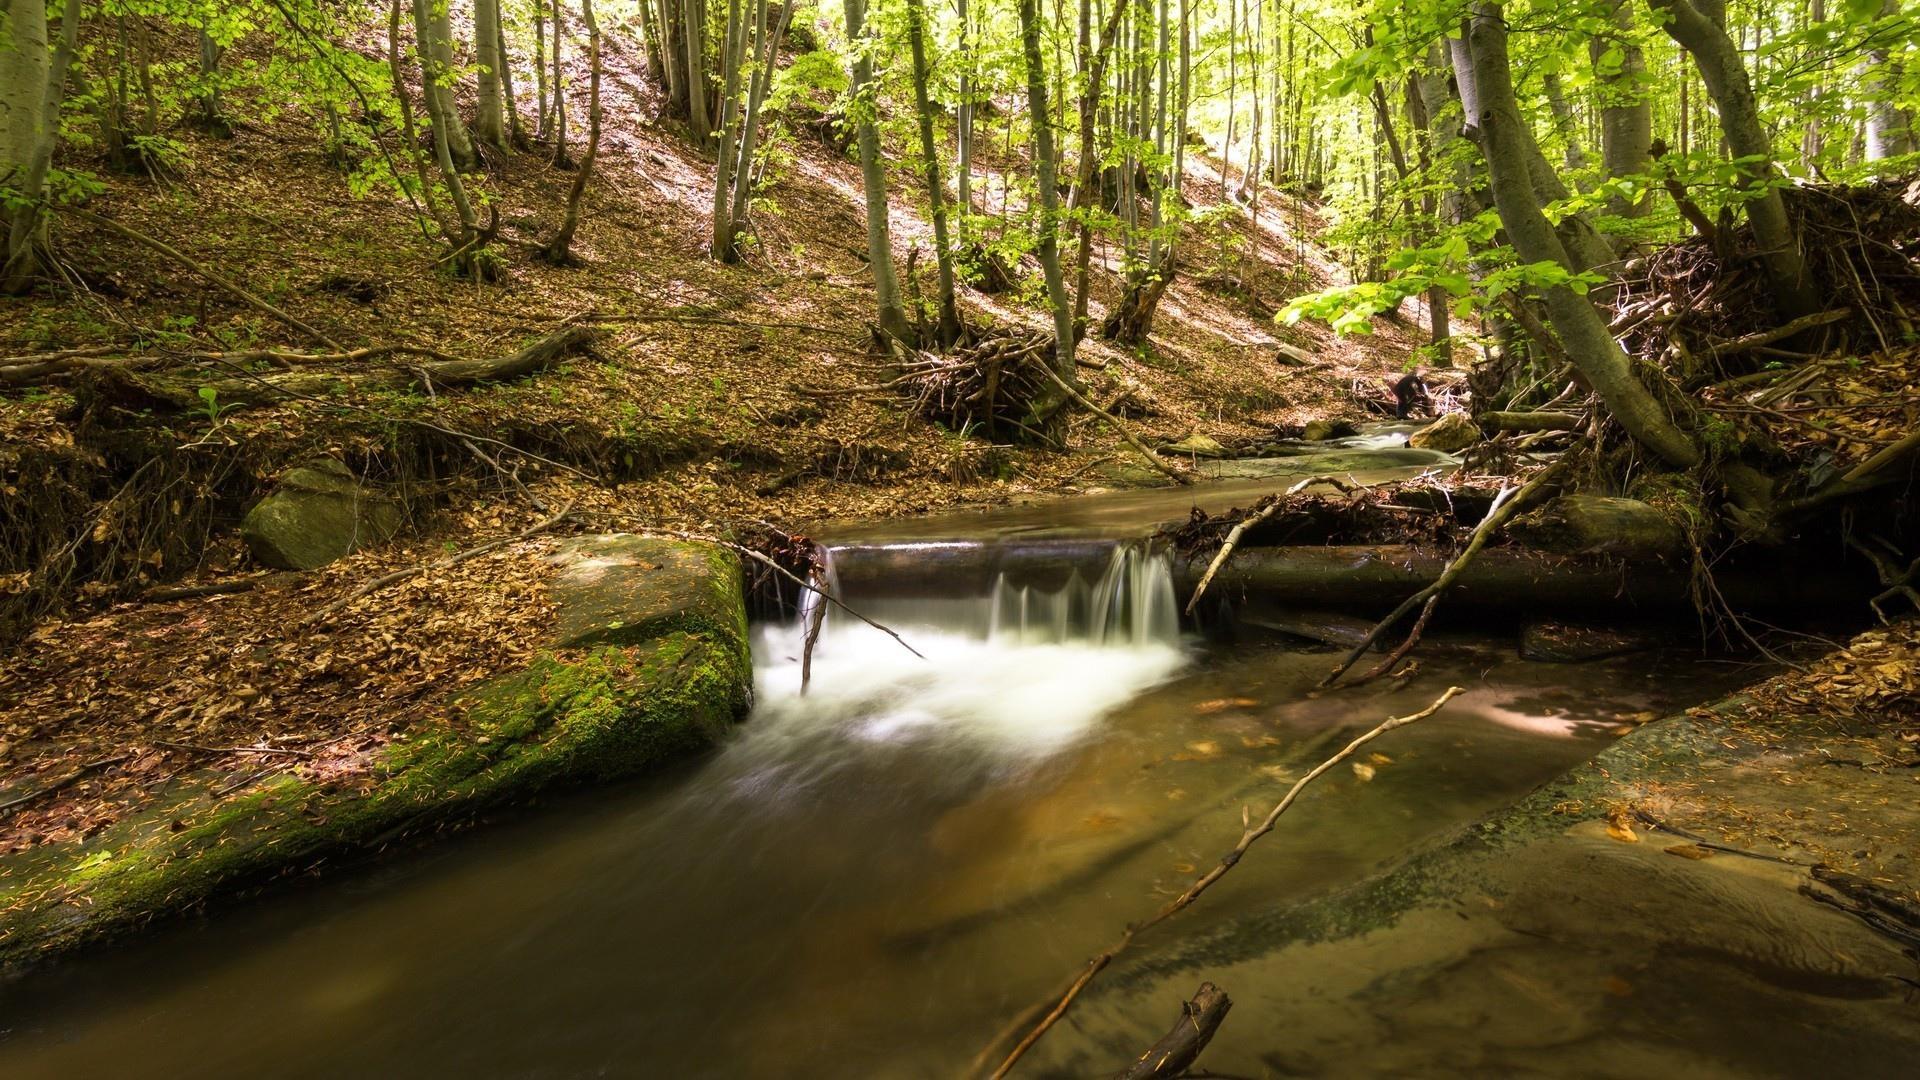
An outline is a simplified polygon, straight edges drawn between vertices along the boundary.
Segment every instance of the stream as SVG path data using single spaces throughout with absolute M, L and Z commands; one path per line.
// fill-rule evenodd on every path
M 1420 677 L 1320 697 L 1308 693 L 1335 654 L 1272 638 L 1208 645 L 1182 633 L 1166 556 L 1114 538 L 1191 505 L 1188 494 L 1164 492 L 825 531 L 848 603 L 900 631 L 925 657 L 838 613 L 829 615 L 802 695 L 799 623 L 756 627 L 757 707 L 720 752 L 644 782 L 573 795 L 389 863 L 160 930 L 129 946 L 80 957 L 0 992 L 0 1074 L 7 1077 L 680 1076 L 950 1077 L 1016 1013 L 1209 867 L 1292 781 L 1362 729 L 1427 704 L 1450 681 L 1469 688 L 1446 712 L 1379 740 L 1376 754 L 1330 775 L 1195 908 L 1142 940 L 1137 961 L 1046 1039 L 1032 1075 L 1106 1075 L 1165 1030 L 1208 967 L 1164 963 L 1235 934 L 1230 986 L 1238 1004 L 1206 1064 L 1251 1075 L 1525 1072 L 1520 1058 L 1440 1055 L 1473 1033 L 1473 1009 L 1429 1023 L 1432 1054 L 1301 990 L 1294 966 L 1266 960 L 1265 916 L 1374 873 L 1461 824 L 1502 806 L 1596 753 L 1638 719 L 1710 698 L 1752 674 L 1681 653 L 1648 653 L 1582 666 L 1521 662 L 1508 637 L 1437 636 L 1422 646 Z M 1320 946 L 1319 975 L 1392 995 L 1391 958 L 1362 939 Z M 1531 1047 L 1607 1037 L 1524 1001 L 1500 1017 Z M 1665 1059 L 1638 1052 L 1587 1057 L 1578 1075 L 1644 1075 Z M 914 581 L 893 568 L 943 549 L 977 570 Z M 1580 950 L 1553 952 L 1525 977 L 1548 982 L 1577 968 Z M 1201 500 L 1249 501 L 1228 482 Z

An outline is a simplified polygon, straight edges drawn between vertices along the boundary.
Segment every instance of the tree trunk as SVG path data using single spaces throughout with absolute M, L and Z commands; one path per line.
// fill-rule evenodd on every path
M 760 38 L 756 40 L 756 68 L 753 75 L 734 173 L 732 201 L 729 213 L 730 224 L 729 243 L 737 255 L 740 233 L 746 224 L 753 184 L 752 168 L 758 143 L 760 111 L 770 88 L 782 43 L 795 8 L 795 0 L 785 0 L 771 39 L 761 45 L 760 40 L 766 38 L 766 0 L 760 0 Z
M 1646 67 L 1643 51 L 1633 40 L 1634 18 L 1630 0 L 1611 0 L 1611 19 L 1618 33 L 1612 43 L 1596 37 L 1590 45 L 1602 102 L 1600 118 L 1602 163 L 1608 178 L 1613 179 L 1647 174 L 1652 162 L 1652 104 L 1644 86 Z M 1646 198 L 1627 199 L 1616 196 L 1609 198 L 1608 212 L 1623 217 L 1643 217 L 1651 207 Z
M 449 10 L 450 0 L 413 0 L 416 40 L 422 77 L 423 93 L 430 119 L 436 132 L 444 131 L 448 151 L 454 168 L 464 172 L 473 169 L 478 163 L 469 131 L 460 116 L 452 87 L 455 71 L 453 60 L 453 39 Z
M 915 99 L 934 239 L 939 293 L 939 345 L 952 345 L 961 336 L 961 324 L 957 309 L 952 254 L 950 247 L 945 190 L 941 178 L 938 150 L 933 127 L 933 111 L 929 94 L 929 67 L 926 54 L 924 0 L 906 0 Z
M 720 101 L 721 111 L 713 190 L 709 256 L 716 261 L 733 262 L 736 258 L 732 241 L 733 227 L 729 219 L 732 191 L 732 170 L 735 164 L 734 143 L 737 133 L 733 123 L 740 110 L 740 73 L 748 34 L 742 22 L 741 0 L 728 0 L 722 62 L 723 89 Z
M 45 217 L 40 203 L 58 136 L 58 121 L 67 70 L 75 51 L 79 22 L 78 12 L 70 6 L 63 15 L 60 45 L 49 49 L 45 0 L 7 0 L 5 28 L 12 40 L 0 52 L 0 116 L 5 117 L 0 139 L 0 184 L 13 189 L 22 204 L 0 211 L 7 230 L 6 260 L 0 271 L 0 294 L 18 295 L 27 291 L 39 269 Z
M 865 0 L 845 0 L 847 34 L 853 53 L 849 91 L 856 127 L 856 135 L 864 192 L 870 269 L 874 278 L 878 328 L 893 346 L 911 346 L 917 343 L 902 306 L 898 281 L 892 254 L 886 181 L 877 126 L 877 103 L 875 93 L 868 89 L 872 81 L 873 61 L 865 39 Z
M 1872 162 L 1913 152 L 1910 115 L 1897 102 L 1903 72 L 1884 44 L 1870 50 L 1856 74 L 1860 75 L 1866 113 L 1864 129 L 1865 160 Z M 1899 15 L 1899 0 L 1883 0 L 1875 27 Z
M 582 203 L 593 171 L 601 136 L 602 116 L 600 93 L 602 75 L 601 38 L 591 0 L 581 0 L 581 14 L 589 34 L 589 55 L 590 65 L 588 111 L 589 135 L 587 145 L 572 183 L 561 227 L 542 252 L 544 259 L 556 265 L 570 265 L 575 261 L 570 246 L 580 220 Z
M 1049 119 L 1046 74 L 1041 50 L 1038 0 L 1019 0 L 1018 4 L 1030 117 L 1034 132 L 1039 208 L 1037 257 L 1040 261 L 1055 325 L 1056 345 L 1052 367 L 1059 378 L 1070 385 L 1077 381 L 1074 363 L 1075 341 L 1073 310 L 1066 295 L 1058 248 L 1058 217 L 1057 164 L 1054 132 Z
M 551 161 L 555 168 L 566 168 L 571 166 L 567 139 L 565 82 L 562 64 L 563 57 L 564 15 L 560 0 L 551 0 L 552 31 L 551 42 L 553 125 L 555 145 Z M 533 0 L 537 5 L 543 0 Z
M 1767 275 L 1783 312 L 1793 318 L 1812 313 L 1821 308 L 1779 189 L 1772 184 L 1775 177 L 1771 141 L 1762 123 L 1748 75 L 1739 51 L 1723 29 L 1724 12 L 1716 0 L 1648 0 L 1651 6 L 1667 14 L 1666 31 L 1693 59 L 1718 110 L 1724 137 L 1733 154 L 1738 186 L 1750 195 L 1745 207 Z
M 1587 268 L 1576 264 L 1546 219 L 1529 174 L 1528 158 L 1539 154 L 1519 112 L 1512 85 L 1501 5 L 1480 0 L 1474 4 L 1467 42 L 1480 113 L 1477 118 L 1497 209 L 1510 241 L 1523 262 L 1555 262 L 1573 273 Z M 1701 456 L 1690 438 L 1670 420 L 1660 402 L 1636 379 L 1631 363 L 1588 298 L 1561 284 L 1544 290 L 1549 315 L 1569 355 L 1628 434 L 1670 464 L 1685 467 L 1697 463 Z
M 479 70 L 477 76 L 478 96 L 473 132 L 476 138 L 497 148 L 509 146 L 502 81 L 506 60 L 502 47 L 500 0 L 473 0 L 475 45 Z
M 1115 5 L 1101 31 L 1099 42 L 1085 65 L 1079 113 L 1079 153 L 1071 207 L 1078 215 L 1075 295 L 1072 322 L 1077 331 L 1087 323 L 1090 300 L 1090 272 L 1092 229 L 1088 206 L 1099 202 L 1094 193 L 1098 185 L 1096 138 L 1100 102 L 1105 80 L 1105 69 L 1127 5 L 1127 0 L 1115 0 Z

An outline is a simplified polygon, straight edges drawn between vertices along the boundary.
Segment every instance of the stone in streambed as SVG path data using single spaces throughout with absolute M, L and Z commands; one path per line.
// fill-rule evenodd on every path
M 1218 441 L 1204 434 L 1195 433 L 1162 448 L 1163 453 L 1200 457 L 1221 458 L 1230 456 L 1230 452 Z
M 1482 437 L 1480 430 L 1469 417 L 1462 413 L 1447 413 L 1409 437 L 1408 445 L 1415 448 L 1436 450 L 1447 453 L 1456 453 L 1480 442 Z
M 705 543 L 627 534 L 606 534 L 569 539 L 551 559 L 559 569 L 551 587 L 558 611 L 557 644 L 563 647 L 637 644 L 676 629 L 745 640 L 739 559 L 729 550 Z
M 362 548 L 378 545 L 392 538 L 404 522 L 404 512 L 397 501 L 367 487 L 343 464 L 329 457 L 291 470 L 282 476 L 274 490 L 247 512 L 240 531 L 255 561 L 280 570 L 308 570 L 323 566 Z
M 1357 428 L 1353 423 L 1344 420 L 1316 419 L 1305 424 L 1300 437 L 1303 441 L 1318 442 L 1357 435 Z
M 1522 629 L 1519 650 L 1520 658 L 1531 661 L 1575 663 L 1593 661 L 1654 648 L 1665 642 L 1666 636 L 1655 630 L 1596 626 L 1542 619 L 1529 622 Z

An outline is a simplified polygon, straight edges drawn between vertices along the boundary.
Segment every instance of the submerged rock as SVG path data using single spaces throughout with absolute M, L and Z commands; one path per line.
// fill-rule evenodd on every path
M 240 532 L 256 562 L 282 570 L 308 570 L 323 566 L 357 550 L 387 542 L 404 523 L 404 511 L 397 501 L 366 486 L 343 464 L 329 457 L 286 472 L 272 492 L 245 515 Z
M 1653 629 L 1606 627 L 1541 619 L 1528 622 L 1521 630 L 1519 654 L 1525 660 L 1552 662 L 1587 662 L 1654 648 L 1666 643 L 1669 636 Z
M 1482 437 L 1481 432 L 1471 419 L 1462 413 L 1447 413 L 1409 437 L 1408 445 L 1415 448 L 1436 450 L 1448 453 L 1455 453 L 1478 443 Z

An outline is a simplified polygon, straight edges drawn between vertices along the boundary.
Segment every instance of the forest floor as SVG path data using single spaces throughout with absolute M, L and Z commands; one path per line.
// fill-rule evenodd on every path
M 581 266 L 551 269 L 531 256 L 557 224 L 572 177 L 530 152 L 491 160 L 485 186 L 503 221 L 504 279 L 486 286 L 447 278 L 399 200 L 356 197 L 300 120 L 240 124 L 229 141 L 178 131 L 188 154 L 164 177 L 111 177 L 95 208 L 261 294 L 348 348 L 406 342 L 475 358 L 499 355 L 588 312 L 601 332 L 590 352 L 532 379 L 439 395 L 351 393 L 165 420 L 163 449 L 218 458 L 258 497 L 281 471 L 317 457 L 340 457 L 408 503 L 412 525 L 396 542 L 234 594 L 155 600 L 155 586 L 250 581 L 256 571 L 233 530 L 243 506 L 212 498 L 213 479 L 187 474 L 149 498 L 217 503 L 205 546 L 134 540 L 132 575 L 86 583 L 30 628 L 0 671 L 0 804 L 0 854 L 82 841 L 139 808 L 147 791 L 185 776 L 230 793 L 282 769 L 329 778 L 365 772 L 389 742 L 448 717 L 461 689 L 524 665 L 551 627 L 549 537 L 531 537 L 450 569 L 427 566 L 448 552 L 520 532 L 546 516 L 536 505 L 599 513 L 623 526 L 729 532 L 765 520 L 793 530 L 824 517 L 903 515 L 956 504 L 1022 501 L 1112 485 L 1129 451 L 1095 418 L 1076 417 L 1059 449 L 967 438 L 916 418 L 907 405 L 829 393 L 863 384 L 871 299 L 857 166 L 803 131 L 786 138 L 756 222 L 762 246 L 743 266 L 723 266 L 704 257 L 712 167 L 679 139 L 646 122 L 659 107 L 634 58 L 611 52 L 602 151 L 575 246 Z M 1360 418 L 1356 385 L 1378 388 L 1414 357 L 1415 327 L 1382 319 L 1377 336 L 1337 339 L 1321 326 L 1278 327 L 1272 315 L 1289 298 L 1342 280 L 1338 266 L 1314 241 L 1326 224 L 1310 202 L 1267 191 L 1257 225 L 1242 211 L 1191 235 L 1147 348 L 1121 351 L 1090 335 L 1081 374 L 1096 401 L 1126 396 L 1128 421 L 1149 441 L 1202 433 L 1229 444 L 1291 433 L 1307 420 Z M 10 305 L 0 329 L 0 356 L 102 345 L 188 351 L 313 345 L 148 247 L 76 218 L 59 221 L 56 251 L 87 285 Z M 33 469 L 97 471 L 81 530 L 100 544 L 132 510 L 106 466 L 114 423 L 146 424 L 81 381 L 0 393 L 0 443 L 9 499 L 38 481 Z M 405 440 L 418 423 L 529 448 L 567 469 L 508 454 L 517 476 L 422 451 Z M 967 292 L 966 317 L 975 325 L 1046 325 L 1037 304 Z M 896 170 L 892 227 L 903 258 L 931 232 L 909 197 L 918 181 Z M 310 624 L 305 620 L 378 575 L 417 565 L 428 570 Z M 1187 195 L 1199 207 L 1226 200 L 1217 165 L 1195 154 Z M 1118 252 L 1097 251 L 1094 320 L 1117 295 Z M 986 152 L 979 186 L 994 211 L 998 156 Z M 1282 340 L 1315 356 L 1311 368 L 1275 363 Z M 0 594 L 27 587 L 28 570 L 0 565 Z M 1038 270 L 1026 264 L 1021 288 L 1032 296 Z

